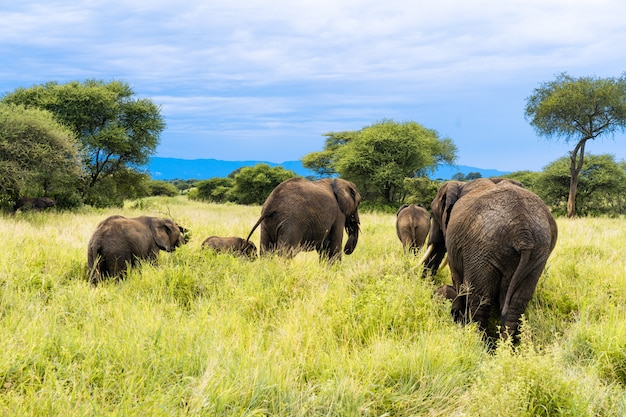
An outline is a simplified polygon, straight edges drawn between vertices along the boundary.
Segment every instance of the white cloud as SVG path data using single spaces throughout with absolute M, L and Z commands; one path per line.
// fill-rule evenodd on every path
M 272 144 L 272 137 L 305 137 L 316 143 L 323 131 L 355 129 L 383 118 L 412 119 L 443 132 L 452 132 L 454 141 L 493 139 L 506 128 L 493 119 L 494 109 L 508 108 L 507 118 L 522 118 L 523 99 L 540 83 L 563 71 L 576 75 L 619 76 L 625 69 L 622 56 L 626 55 L 626 3 L 619 0 L 517 0 L 433 1 L 380 0 L 240 0 L 219 2 L 158 0 L 142 1 L 15 1 L 0 10 L 0 51 L 4 58 L 0 74 L 2 92 L 51 80 L 64 81 L 89 78 L 120 79 L 129 82 L 139 95 L 153 98 L 168 119 L 168 130 L 163 136 L 163 150 L 187 130 L 236 142 L 238 138 L 263 137 Z M 526 131 L 516 141 L 537 146 L 537 139 Z M 496 131 L 481 133 L 468 120 Z M 456 128 L 456 120 L 463 120 L 464 131 Z

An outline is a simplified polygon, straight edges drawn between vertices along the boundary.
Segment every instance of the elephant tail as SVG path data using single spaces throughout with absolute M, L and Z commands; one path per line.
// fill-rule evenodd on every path
M 249 241 L 251 239 L 250 238 L 256 229 L 266 218 L 270 217 L 272 213 L 263 213 L 253 227 L 245 241 Z
M 502 309 L 502 314 L 501 315 L 504 320 L 506 320 L 511 300 L 513 296 L 518 290 L 518 289 L 522 284 L 529 267 L 530 257 L 531 253 L 531 249 L 522 249 L 520 252 L 520 260 L 514 273 L 509 284 Z

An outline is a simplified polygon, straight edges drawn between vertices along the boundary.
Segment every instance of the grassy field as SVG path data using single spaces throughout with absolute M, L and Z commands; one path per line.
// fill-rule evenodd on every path
M 624 219 L 558 219 L 560 238 L 526 315 L 521 345 L 515 350 L 505 344 L 489 353 L 473 326 L 463 327 L 451 322 L 448 303 L 432 296 L 434 287 L 450 279 L 447 268 L 432 280 L 423 280 L 415 257 L 404 255 L 395 233 L 395 215 L 362 212 L 362 234 L 355 252 L 333 267 L 318 263 L 316 253 L 301 253 L 294 259 L 267 258 L 251 261 L 200 250 L 200 242 L 209 235 L 246 236 L 260 213 L 260 207 L 203 204 L 180 198 L 147 199 L 128 204 L 123 210 L 87 211 L 80 213 L 25 213 L 0 218 L 3 252 L 0 258 L 0 415 L 11 416 L 364 416 L 626 416 L 626 223 Z M 87 242 L 97 224 L 110 214 L 170 216 L 192 231 L 192 241 L 172 254 L 161 253 L 158 265 L 145 264 L 131 271 L 126 280 L 90 287 L 86 277 Z M 258 244 L 258 230 L 252 239 Z

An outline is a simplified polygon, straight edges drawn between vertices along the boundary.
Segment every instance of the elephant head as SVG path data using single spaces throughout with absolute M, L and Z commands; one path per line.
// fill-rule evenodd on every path
M 176 224 L 173 220 L 164 218 L 150 218 L 149 225 L 156 244 L 159 249 L 167 252 L 171 252 L 176 248 L 186 243 L 188 232 L 186 229 Z
M 341 212 L 346 216 L 345 225 L 345 229 L 348 235 L 348 239 L 344 247 L 344 253 L 348 255 L 354 251 L 358 242 L 360 220 L 358 213 L 358 207 L 361 200 L 361 197 L 353 183 L 340 179 L 334 179 L 331 183 L 331 187 L 336 198 Z
M 449 181 L 440 187 L 436 196 L 431 203 L 431 211 L 432 215 L 427 250 L 419 263 L 424 263 L 424 275 L 429 271 L 434 275 L 437 271 L 446 253 L 445 238 L 446 228 L 450 213 L 454 204 L 458 199 L 461 193 L 462 182 L 454 181 Z

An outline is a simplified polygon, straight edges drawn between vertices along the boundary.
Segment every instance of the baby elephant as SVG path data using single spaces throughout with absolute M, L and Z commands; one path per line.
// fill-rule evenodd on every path
M 457 291 L 455 287 L 451 285 L 443 285 L 434 290 L 435 295 L 446 299 L 452 302 L 450 311 L 453 318 L 456 322 L 465 322 L 469 318 L 467 309 L 466 296 L 468 295 L 468 291 L 461 287 L 461 294 Z
M 401 242 L 405 251 L 409 250 L 415 254 L 423 245 L 429 232 L 430 224 L 430 215 L 426 209 L 421 206 L 413 204 L 409 205 L 405 204 L 401 206 L 397 212 L 396 227 L 397 235 Z
M 202 241 L 202 248 L 209 248 L 221 252 L 228 252 L 239 255 L 246 256 L 250 258 L 256 258 L 257 254 L 257 249 L 254 243 L 239 237 L 225 237 L 211 236 Z
M 122 275 L 130 265 L 134 265 L 140 260 L 156 260 L 158 253 L 162 250 L 170 252 L 179 246 L 186 243 L 185 230 L 170 219 L 144 216 L 133 218 L 128 218 L 118 215 L 110 217 L 99 223 L 88 244 L 88 266 L 90 282 L 94 285 L 101 281 L 105 276 L 114 277 Z
M 458 294 L 456 290 L 453 286 L 449 285 L 443 285 L 434 290 L 434 294 L 449 300 L 455 300 Z

